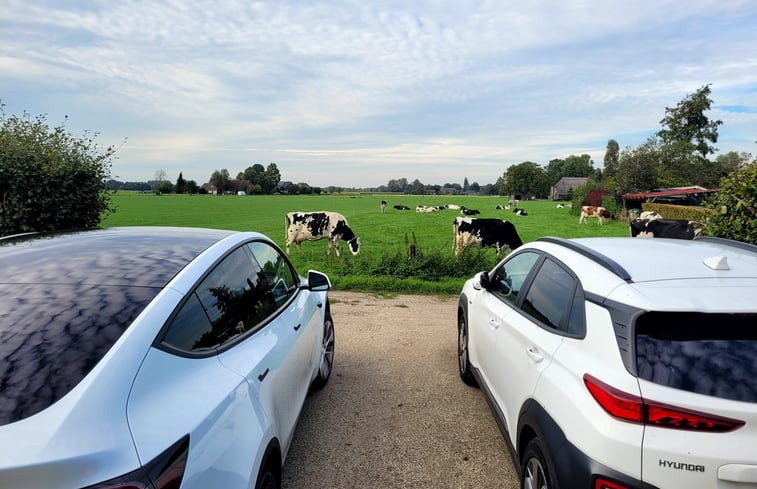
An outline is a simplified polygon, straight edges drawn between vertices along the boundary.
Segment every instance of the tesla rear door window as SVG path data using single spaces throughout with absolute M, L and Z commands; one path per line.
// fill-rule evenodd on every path
M 26 418 L 46 408 L 61 398 L 80 382 L 101 359 L 136 317 L 160 290 L 146 287 L 85 286 L 54 284 L 2 284 L 0 288 L 0 425 Z
M 259 266 L 246 247 L 240 247 L 231 253 L 209 273 L 188 299 L 177 314 L 168 328 L 162 341 L 166 344 L 184 351 L 197 353 L 205 350 L 217 348 L 252 330 L 271 315 L 277 307 L 269 278 Z
M 653 312 L 648 312 L 636 320 L 636 358 L 639 377 L 655 383 L 683 390 L 726 399 L 749 402 L 757 402 L 757 315 Z

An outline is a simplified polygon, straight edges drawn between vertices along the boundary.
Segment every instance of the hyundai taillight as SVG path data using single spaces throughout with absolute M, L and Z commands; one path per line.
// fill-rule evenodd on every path
M 745 424 L 743 421 L 676 407 L 644 399 L 617 389 L 588 374 L 584 374 L 584 381 L 589 391 L 602 408 L 612 416 L 625 421 L 660 427 L 696 431 L 719 432 L 725 432 L 737 429 Z
M 189 443 L 189 436 L 187 435 L 142 467 L 129 473 L 99 484 L 88 486 L 82 489 L 179 489 L 187 463 Z
M 603 478 L 599 477 L 595 481 L 593 489 L 630 489 L 628 486 L 613 482 Z

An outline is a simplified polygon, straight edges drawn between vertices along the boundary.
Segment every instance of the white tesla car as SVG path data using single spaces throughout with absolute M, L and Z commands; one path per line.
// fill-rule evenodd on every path
M 54 235 L 25 235 L 0 239 L 0 487 L 17 489 L 148 488 L 158 489 L 279 488 L 282 467 L 307 392 L 324 385 L 331 374 L 334 350 L 334 332 L 327 293 L 331 283 L 326 275 L 311 270 L 306 278 L 300 277 L 280 249 L 270 239 L 259 233 L 198 229 L 144 227 L 106 229 Z

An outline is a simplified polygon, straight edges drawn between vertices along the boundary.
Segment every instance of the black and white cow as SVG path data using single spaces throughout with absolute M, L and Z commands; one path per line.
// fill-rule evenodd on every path
M 495 247 L 498 255 L 504 247 L 508 247 L 512 250 L 522 245 L 522 241 L 517 232 L 516 228 L 510 221 L 493 218 L 481 218 L 457 217 L 454 222 L 454 231 L 453 252 L 459 256 L 465 248 L 472 245 L 476 245 L 482 247 Z
M 387 205 L 387 201 L 383 200 L 381 200 L 380 207 L 381 209 L 381 213 L 384 213 Z
M 476 215 L 480 214 L 480 211 L 476 209 L 471 209 L 463 207 L 461 210 L 461 214 L 468 216 L 472 215 Z
M 411 209 L 407 206 L 403 205 L 394 205 L 393 208 L 397 210 L 409 210 Z
M 701 225 L 693 221 L 683 220 L 658 218 L 654 219 L 642 219 L 638 218 L 630 221 L 630 231 L 632 237 L 647 238 L 653 237 L 660 238 L 684 239 L 689 240 L 693 239 L 701 233 Z
M 527 216 L 528 214 L 526 210 L 521 208 L 515 207 L 512 211 L 515 215 L 522 216 Z
M 291 244 L 294 243 L 302 255 L 301 242 L 306 241 L 315 241 L 327 238 L 328 242 L 327 255 L 330 255 L 331 249 L 334 248 L 337 256 L 341 256 L 338 246 L 340 240 L 347 242 L 349 248 L 353 255 L 357 255 L 360 250 L 360 240 L 349 226 L 344 216 L 335 212 L 324 211 L 320 212 L 291 212 L 286 214 L 286 253 L 289 254 Z

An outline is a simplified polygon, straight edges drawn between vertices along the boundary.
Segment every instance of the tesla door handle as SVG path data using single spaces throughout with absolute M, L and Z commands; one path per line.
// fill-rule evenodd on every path
M 261 381 L 262 382 L 268 374 L 269 373 L 269 369 L 267 367 L 264 372 L 259 375 L 258 376 L 259 381 Z
M 542 361 L 544 357 L 536 348 L 530 347 L 525 351 L 527 351 L 527 355 L 534 361 L 538 363 Z
M 301 323 L 299 324 L 297 324 L 294 328 L 295 331 L 298 331 L 300 329 L 301 325 Z
M 495 329 L 500 327 L 501 323 L 496 319 L 493 318 L 489 320 L 489 322 L 490 326 Z

